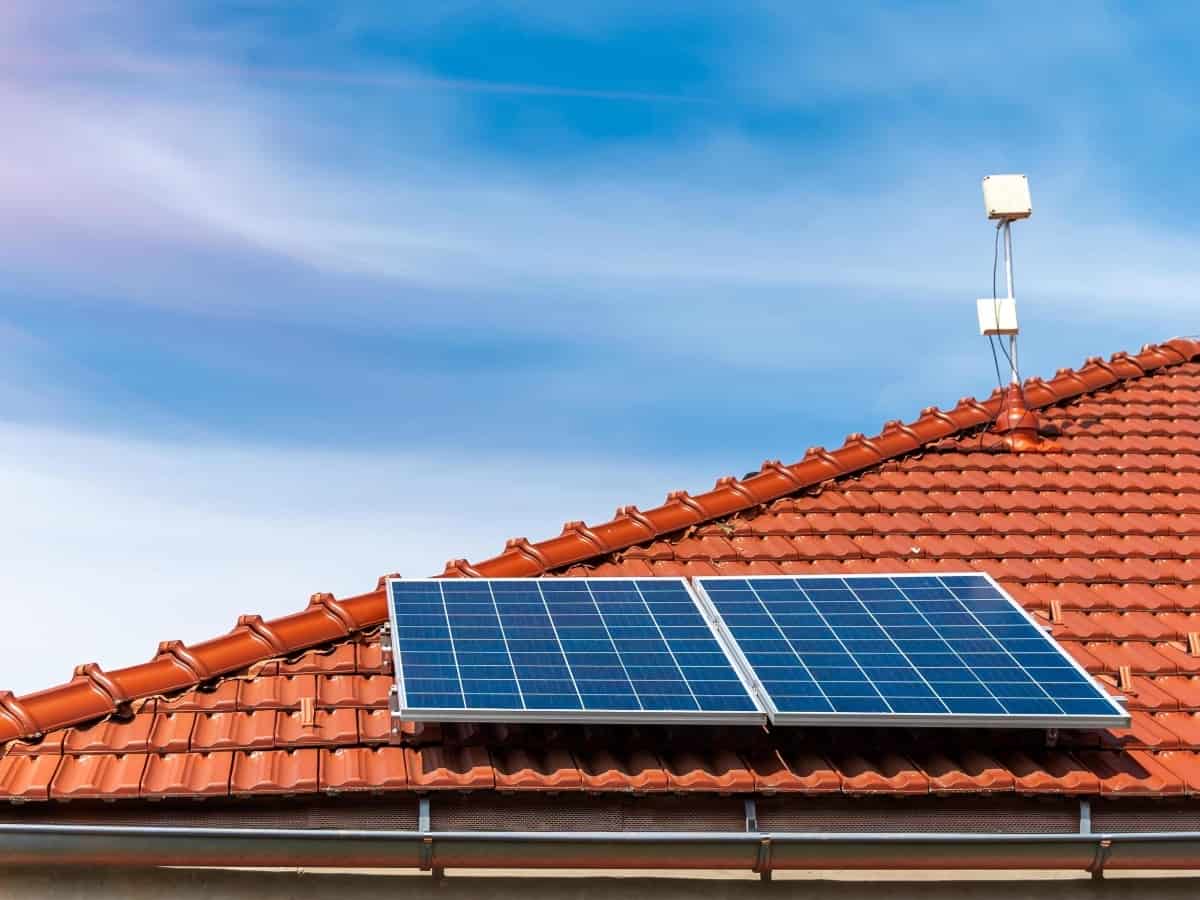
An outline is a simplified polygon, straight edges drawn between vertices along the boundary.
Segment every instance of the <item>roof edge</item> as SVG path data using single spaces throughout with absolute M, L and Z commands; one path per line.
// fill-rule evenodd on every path
M 503 553 L 474 565 L 462 559 L 448 561 L 443 576 L 528 577 L 573 565 L 767 503 L 830 479 L 854 473 L 915 451 L 927 444 L 994 421 L 1001 410 L 1004 396 L 999 388 L 984 402 L 964 397 L 951 411 L 928 406 L 912 424 L 890 420 L 874 438 L 854 432 L 839 449 L 809 448 L 801 461 L 787 466 L 774 459 L 764 462 L 759 472 L 747 478 L 721 477 L 711 491 L 692 496 L 685 491 L 670 492 L 662 506 L 642 511 L 633 506 L 619 507 L 612 521 L 591 526 L 567 521 L 560 536 L 535 544 L 522 537 L 508 539 Z M 1145 345 L 1137 355 L 1119 351 L 1107 360 L 1090 356 L 1079 369 L 1060 368 L 1052 379 L 1030 378 L 1023 383 L 1026 405 L 1034 410 L 1200 357 L 1200 341 L 1177 337 L 1156 345 Z
M 768 460 L 757 474 L 745 479 L 721 477 L 712 491 L 693 496 L 684 491 L 671 492 L 663 505 L 643 512 L 632 506 L 619 508 L 613 521 L 589 527 L 581 522 L 567 522 L 560 536 L 535 544 L 522 537 L 509 540 L 502 554 L 474 565 L 462 559 L 448 562 L 444 576 L 530 577 L 591 559 L 775 500 L 810 486 L 910 453 L 929 443 L 993 421 L 1002 403 L 999 389 L 985 402 L 964 398 L 949 412 L 930 406 L 911 425 L 892 420 L 873 439 L 852 433 L 840 449 L 810 448 L 800 462 L 790 465 Z M 285 656 L 349 637 L 384 623 L 388 616 L 385 587 L 384 575 L 374 591 L 338 601 L 330 594 L 314 594 L 305 610 L 268 622 L 257 616 L 242 616 L 230 633 L 189 647 L 178 641 L 163 642 L 150 662 L 106 672 L 93 662 L 76 667 L 70 682 L 20 697 L 0 690 L 0 747 L 15 739 L 35 739 L 48 732 L 120 712 L 137 700 L 186 690 L 272 658 Z M 1090 357 L 1079 370 L 1060 369 L 1050 381 L 1032 377 L 1023 384 L 1028 405 L 1037 409 L 1200 357 L 1200 341 L 1177 337 L 1161 344 L 1144 346 L 1140 354 L 1116 353 L 1107 361 Z

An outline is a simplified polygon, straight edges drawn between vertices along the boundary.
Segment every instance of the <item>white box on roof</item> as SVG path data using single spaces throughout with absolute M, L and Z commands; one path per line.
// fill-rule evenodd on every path
M 984 298 L 977 300 L 977 313 L 981 335 L 1011 335 L 1019 333 L 1015 298 Z
M 1020 174 L 990 175 L 983 178 L 982 185 L 986 211 L 989 219 L 1018 219 L 1030 217 L 1032 210 L 1031 199 L 1027 176 Z

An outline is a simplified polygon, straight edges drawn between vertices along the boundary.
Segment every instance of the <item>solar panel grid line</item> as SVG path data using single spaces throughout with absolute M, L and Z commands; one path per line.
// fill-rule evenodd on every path
M 989 697 L 1002 707 L 1003 705 L 1000 700 L 991 689 L 988 684 L 972 672 L 976 682 L 988 693 Z M 938 630 L 934 624 L 928 618 L 918 605 L 914 603 L 913 605 L 916 612 L 929 627 L 936 632 Z M 970 669 L 970 667 L 962 657 L 960 653 L 948 642 L 946 642 L 951 652 L 964 668 Z M 905 593 L 902 583 L 898 585 L 902 593 Z M 943 700 L 943 703 L 949 711 L 949 706 Z M 927 680 L 927 684 L 930 684 L 932 690 L 932 683 Z
M 450 647 L 450 624 L 440 590 L 437 592 L 428 592 L 426 601 L 418 607 L 425 606 L 421 613 L 431 618 L 436 617 L 436 608 L 440 606 L 440 620 L 442 620 L 442 628 L 438 629 L 435 623 L 421 623 L 433 632 L 444 631 L 446 646 Z M 404 672 L 399 665 L 395 666 L 396 678 L 397 700 L 407 695 L 408 683 L 408 673 Z M 392 638 L 396 643 L 396 650 L 400 649 L 400 633 L 397 629 L 397 621 L 395 605 L 390 603 L 389 612 Z M 462 688 L 461 679 L 458 685 L 458 700 L 462 700 Z M 433 602 L 433 595 L 437 595 L 437 603 Z M 451 662 L 454 662 L 454 654 L 451 653 Z M 453 666 L 457 674 L 457 664 Z M 431 640 L 437 640 L 435 635 Z
M 1050 703 L 1062 714 L 1067 714 L 1061 705 L 1037 682 L 1033 681 L 1036 688 L 1041 691 L 1046 700 Z M 964 609 L 993 639 L 997 638 L 992 632 L 990 627 L 981 621 L 972 609 L 964 604 Z M 1015 658 L 1003 641 L 995 640 L 1001 649 L 1018 668 L 1025 669 L 1021 662 Z M 981 679 L 981 681 L 1002 705 L 1006 705 L 1000 697 Z M 1038 628 L 1036 621 L 1029 617 L 1028 622 L 1033 628 Z M 1020 612 L 1025 613 L 1022 607 Z
M 856 654 L 852 653 L 836 630 L 832 628 L 828 619 L 814 601 L 813 606 L 817 616 L 833 634 L 838 643 L 854 663 L 859 672 L 867 681 L 877 697 L 888 709 L 888 711 L 894 711 L 891 705 L 879 689 L 877 684 L 870 679 Z M 848 703 L 843 704 L 840 700 L 837 702 L 819 682 L 817 687 L 820 687 L 835 710 L 838 711 L 837 707 L 843 705 L 852 705 Z M 758 595 L 761 604 L 762 599 L 757 590 L 755 590 L 756 597 Z
M 1100 695 L 1109 705 L 1119 709 L 1120 713 L 1125 716 L 1127 726 L 1130 718 L 1116 701 L 1098 686 L 1092 676 L 1075 657 L 1068 653 L 1053 640 L 1042 625 L 1020 604 L 1007 595 L 1000 586 L 990 575 L 986 575 L 987 581 L 1009 600 L 1014 612 L 1022 618 L 1034 631 L 1037 635 L 1056 655 L 1058 660 L 1063 663 L 1086 684 L 1095 686 Z M 993 627 L 985 625 L 986 629 L 991 632 Z M 1009 652 L 1006 645 L 1001 641 L 1002 646 Z
M 453 634 L 453 630 L 450 626 L 449 611 L 444 592 L 440 592 L 443 612 L 446 622 L 447 631 L 451 653 L 454 659 L 454 664 L 459 688 L 459 692 L 465 701 L 466 692 L 463 683 L 461 669 L 458 659 L 458 655 Z
M 639 676 L 634 673 L 640 671 L 640 666 L 631 672 L 625 656 L 620 650 L 623 645 L 638 638 L 628 638 L 620 631 L 614 634 L 614 629 L 624 629 L 630 627 L 632 622 L 637 620 L 627 612 L 616 612 L 610 611 L 606 614 L 600 597 L 596 597 L 596 592 L 589 582 L 588 591 L 610 642 L 616 658 L 628 682 L 632 693 L 640 709 L 647 709 L 647 698 L 643 698 L 642 690 L 639 689 Z
M 862 606 L 866 613 L 885 635 L 890 644 L 894 647 L 897 653 L 916 671 L 922 682 L 934 697 L 945 712 L 950 713 L 951 711 L 944 701 L 937 697 L 937 693 L 928 680 L 918 667 L 914 665 L 909 657 L 895 640 L 887 631 L 879 621 L 875 613 L 871 610 L 854 589 L 853 585 L 848 583 L 848 587 Z M 885 702 L 895 712 L 895 704 L 880 692 Z
M 976 681 L 983 690 L 988 691 L 988 696 L 997 703 L 997 706 L 1003 707 L 1003 705 L 995 694 L 984 680 L 972 672 L 972 675 Z M 933 631 L 937 632 L 937 627 L 934 623 L 930 622 L 929 618 L 917 604 L 912 604 L 913 609 L 923 622 Z M 961 666 L 969 670 L 971 668 L 954 647 L 954 646 L 947 641 L 946 644 L 950 651 L 954 656 L 954 658 L 960 662 Z M 921 672 L 920 667 L 913 663 L 912 659 L 901 648 L 901 653 L 904 653 L 906 661 L 919 673 Z M 925 684 L 929 686 L 930 690 L 934 691 L 936 696 L 937 692 L 934 688 L 934 683 L 924 676 L 924 672 L 921 677 L 925 680 Z M 900 593 L 905 595 L 905 598 L 908 599 L 908 595 L 905 591 L 903 582 L 899 582 L 895 585 L 900 589 Z M 943 707 L 946 707 L 947 712 L 954 712 L 949 706 L 947 700 L 941 700 Z M 901 647 L 897 643 L 896 647 Z
M 494 592 L 489 583 L 488 588 L 492 603 L 500 630 L 504 640 L 506 653 L 509 664 L 514 673 L 514 680 L 522 707 L 525 705 L 525 701 L 524 694 L 521 688 L 520 680 L 515 677 L 516 671 L 516 666 L 512 657 L 511 646 L 508 641 L 507 633 L 504 627 L 503 619 L 500 614 L 499 606 Z
M 559 650 L 565 662 L 568 658 L 548 603 L 544 593 L 539 587 L 537 592 L 541 598 L 542 604 L 546 611 L 546 615 Z M 567 665 L 567 672 L 581 708 L 586 705 L 571 667 Z M 521 682 L 518 674 L 518 684 Z M 491 590 L 491 584 L 488 589 Z
M 755 595 L 764 612 L 787 643 L 797 658 L 804 670 L 813 681 L 821 695 L 833 709 L 832 703 L 821 684 L 814 676 L 803 655 L 798 652 L 793 643 L 784 632 L 777 619 L 752 586 L 750 589 Z M 740 656 L 740 645 L 731 632 L 727 632 L 729 642 L 732 647 L 737 648 Z M 725 628 L 725 620 L 714 607 L 713 613 Z M 760 685 L 763 696 L 769 700 L 769 694 L 764 685 Z M 754 667 L 750 667 L 752 672 Z
M 591 589 L 589 584 L 589 597 L 598 617 L 601 622 L 609 642 L 613 648 L 616 653 L 616 643 L 607 622 L 604 617 L 594 593 Z M 617 654 L 618 662 L 627 680 L 633 686 L 633 680 L 625 664 L 624 660 L 618 652 Z M 634 693 L 640 709 L 644 709 L 641 699 L 637 694 L 636 687 L 634 687 Z
M 697 707 L 701 706 L 700 702 L 688 681 L 683 675 L 683 671 L 679 664 L 678 660 L 665 635 L 660 624 L 652 611 L 644 594 L 635 582 L 635 587 L 650 618 L 654 621 L 654 625 L 675 666 L 679 671 L 682 680 Z M 635 684 L 635 691 L 638 689 Z
M 694 579 L 693 584 L 700 602 L 704 606 L 710 620 L 720 634 L 731 655 L 740 674 L 752 687 L 752 691 L 757 700 L 767 711 L 768 718 L 774 723 L 778 718 L 779 711 L 770 692 L 760 678 L 755 667 L 747 657 L 740 642 L 734 634 L 727 618 L 718 609 L 699 579 Z M 827 698 L 819 684 L 812 675 L 802 657 L 788 640 L 794 654 L 822 696 Z M 782 633 L 782 629 L 769 610 L 759 599 L 759 604 L 777 629 Z M 735 576 L 730 576 L 730 580 L 738 580 Z
M 829 705 L 831 710 L 836 710 L 836 704 L 834 698 L 823 683 L 815 675 L 812 668 L 783 629 L 776 616 L 767 605 L 760 593 L 754 586 L 750 584 L 750 589 L 762 607 L 766 616 L 770 619 L 799 661 L 808 675 L 814 682 L 821 695 Z M 829 628 L 829 623 L 813 603 L 816 616 Z M 853 658 L 844 644 L 834 631 L 835 638 L 844 651 Z M 865 678 L 865 671 L 854 661 L 860 672 Z M 877 689 L 875 689 L 876 696 L 882 698 Z
M 607 577 L 592 579 L 396 579 L 388 581 L 397 691 L 392 713 L 412 721 L 681 722 L 720 724 L 765 724 L 766 716 L 742 673 L 738 672 L 685 579 L 642 579 Z M 536 693 L 562 689 L 560 694 Z
M 1128 726 L 1130 716 L 987 574 L 972 572 L 918 575 L 804 576 L 710 576 L 693 579 L 696 592 L 774 724 L 909 725 L 925 726 L 1080 727 Z M 826 681 L 830 678 L 860 678 L 867 683 Z M 764 631 L 775 631 L 776 644 L 764 640 Z M 769 652 L 787 645 L 788 654 Z

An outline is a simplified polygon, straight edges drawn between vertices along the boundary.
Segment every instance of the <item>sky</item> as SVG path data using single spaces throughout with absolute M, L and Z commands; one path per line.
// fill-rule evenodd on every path
M 319 590 L 346 596 L 372 589 L 379 574 L 436 575 L 449 558 L 495 556 L 509 536 L 552 537 L 566 520 L 606 521 L 620 504 L 657 505 L 670 489 L 707 490 L 717 478 L 805 452 L 995 387 L 992 357 L 975 324 L 974 298 L 990 296 L 994 231 L 984 217 L 979 178 L 998 171 L 1029 174 L 1035 215 L 1013 227 L 1023 375 L 1052 375 L 1057 368 L 1200 330 L 1197 318 L 1199 33 L 1189 4 L 547 2 L 111 2 L 104 0 L 7 0 L 0 12 L 0 495 L 1 687 L 24 693 L 64 681 L 78 662 L 113 668 L 148 660 L 161 639 L 204 640 L 232 628 L 239 613 L 288 614 Z

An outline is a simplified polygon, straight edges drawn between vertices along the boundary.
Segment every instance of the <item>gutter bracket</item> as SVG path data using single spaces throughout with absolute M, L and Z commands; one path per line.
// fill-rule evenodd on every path
M 424 836 L 419 851 L 419 867 L 421 871 L 430 871 L 434 878 L 440 880 L 444 878 L 444 868 L 434 865 L 433 857 L 434 851 L 433 838 L 431 832 L 430 799 L 426 796 L 418 798 L 418 831 Z
M 1111 852 L 1112 843 L 1112 839 L 1101 839 L 1097 845 L 1095 856 L 1091 864 L 1088 868 L 1093 880 L 1102 880 L 1104 876 L 1103 868 Z
M 758 824 L 756 803 L 754 798 L 746 798 L 744 802 L 745 824 L 745 831 L 752 833 L 758 831 Z
M 753 870 L 759 874 L 761 881 L 772 881 L 772 867 L 771 863 L 772 849 L 772 843 L 770 838 L 763 838 L 759 843 L 756 861 Z

